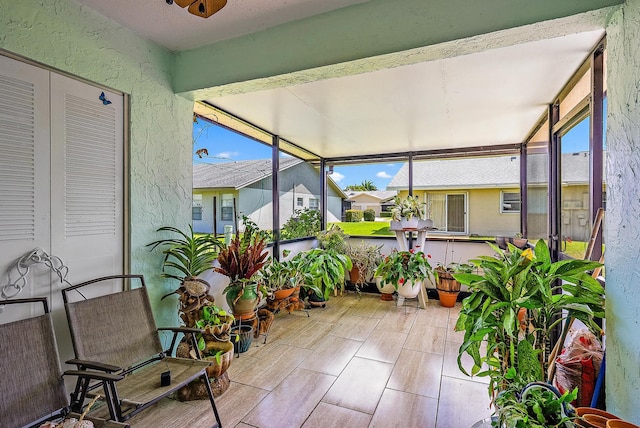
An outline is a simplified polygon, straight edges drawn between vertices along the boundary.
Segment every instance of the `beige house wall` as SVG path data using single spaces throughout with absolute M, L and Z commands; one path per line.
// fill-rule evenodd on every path
M 520 231 L 520 216 L 516 213 L 501 213 L 500 209 L 501 191 L 514 192 L 519 192 L 519 188 L 507 188 L 503 189 L 495 188 L 493 189 L 459 189 L 435 190 L 415 190 L 413 194 L 419 196 L 422 201 L 427 201 L 427 194 L 452 194 L 467 193 L 467 234 L 480 236 L 513 235 Z M 408 191 L 400 191 L 399 196 L 404 197 L 408 196 Z
M 351 208 L 357 210 L 361 210 L 372 209 L 375 211 L 375 215 L 379 218 L 381 211 L 380 199 L 374 197 L 370 195 L 364 194 L 360 195 L 354 196 L 349 198 L 352 202 Z

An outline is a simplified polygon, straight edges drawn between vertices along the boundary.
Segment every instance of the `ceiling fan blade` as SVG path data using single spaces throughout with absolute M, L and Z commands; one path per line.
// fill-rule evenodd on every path
M 191 5 L 194 1 L 195 0 L 174 0 L 174 3 L 183 8 Z
M 227 0 L 197 0 L 189 6 L 188 11 L 193 14 L 205 18 L 207 18 L 216 13 L 226 5 Z

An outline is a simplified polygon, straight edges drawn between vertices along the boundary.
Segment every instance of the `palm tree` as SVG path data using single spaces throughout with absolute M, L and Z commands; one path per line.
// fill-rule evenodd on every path
M 345 188 L 345 190 L 350 191 L 373 191 L 377 190 L 377 188 L 374 183 L 370 180 L 363 180 L 361 184 L 349 185 Z

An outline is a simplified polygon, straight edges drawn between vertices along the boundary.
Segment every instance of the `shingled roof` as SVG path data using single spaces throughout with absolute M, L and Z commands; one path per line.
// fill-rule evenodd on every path
M 222 162 L 210 164 L 195 164 L 193 167 L 193 188 L 199 189 L 204 188 L 233 188 L 238 190 L 272 175 L 272 168 L 271 159 L 261 159 L 259 160 L 247 160 L 227 162 Z M 303 162 L 303 160 L 296 158 L 282 158 L 280 161 L 280 172 Z

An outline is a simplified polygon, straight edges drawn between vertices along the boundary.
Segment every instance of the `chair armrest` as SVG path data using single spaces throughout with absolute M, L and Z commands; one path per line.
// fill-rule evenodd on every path
M 67 364 L 72 364 L 76 365 L 80 368 L 86 368 L 108 372 L 114 372 L 122 370 L 122 368 L 117 366 L 112 365 L 93 361 L 74 359 L 66 361 Z
M 172 355 L 179 333 L 183 333 L 188 340 L 190 340 L 193 347 L 196 348 L 196 354 L 198 359 L 200 359 L 199 349 L 197 351 L 196 334 L 204 334 L 204 330 L 196 328 L 182 327 L 162 327 L 157 329 L 159 331 L 171 331 L 173 335 L 171 343 L 169 347 L 165 352 L 166 355 Z
M 124 376 L 114 374 L 95 371 L 79 370 L 68 370 L 63 373 L 63 376 L 75 376 L 77 377 L 103 381 L 118 381 L 124 378 Z
M 196 328 L 182 327 L 161 327 L 156 330 L 161 331 L 171 331 L 175 333 L 204 333 L 204 330 Z

